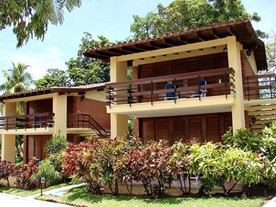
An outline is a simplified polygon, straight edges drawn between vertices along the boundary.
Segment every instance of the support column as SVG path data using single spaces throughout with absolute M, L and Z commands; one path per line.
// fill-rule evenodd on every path
M 54 133 L 57 134 L 60 132 L 62 136 L 67 137 L 67 95 L 63 95 L 55 94 L 53 97 L 53 104 L 54 122 L 55 120 L 54 127 Z
M 16 154 L 15 149 L 15 135 L 10 135 L 2 134 L 2 140 L 1 155 L 1 159 L 4 160 L 14 163 L 15 163 L 15 158 Z M 5 103 L 3 106 L 3 116 L 11 116 L 16 115 L 16 102 L 11 102 L 13 103 Z
M 111 57 L 110 62 L 110 82 L 114 82 L 127 81 L 127 70 L 128 68 L 127 63 L 126 61 L 122 62 L 119 62 L 117 59 L 117 57 Z
M 118 57 L 111 57 L 110 66 L 110 78 L 111 82 L 114 82 L 127 81 L 127 71 L 128 67 L 127 65 L 127 61 L 125 61 L 119 62 L 117 58 Z M 128 133 L 128 116 L 126 115 L 115 114 L 111 114 L 111 138 L 120 137 Z
M 240 52 L 241 46 L 239 42 L 238 43 L 235 36 L 230 36 L 232 37 L 227 37 L 227 47 L 228 57 L 229 67 L 233 68 L 235 72 L 235 90 L 236 92 L 234 100 L 234 104 L 232 106 L 232 116 L 233 132 L 234 132 L 238 129 L 246 127 L 245 126 L 244 103 L 243 86 L 241 61 Z
M 123 115 L 111 114 L 111 138 L 121 137 L 128 133 L 128 117 L 127 115 Z
M 2 144 L 1 159 L 4 160 L 14 163 L 15 163 L 15 155 L 16 157 L 15 148 L 15 135 L 2 135 Z

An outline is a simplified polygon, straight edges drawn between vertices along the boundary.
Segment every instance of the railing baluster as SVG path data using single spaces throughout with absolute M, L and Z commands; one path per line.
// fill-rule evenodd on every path
M 153 81 L 151 81 L 151 105 L 153 105 L 153 89 L 154 85 L 153 87 Z
M 198 87 L 199 85 L 198 89 L 199 99 L 201 102 L 201 83 L 200 85 L 201 78 L 199 74 L 198 76 Z
M 226 99 L 228 98 L 228 94 L 226 93 L 228 93 L 227 88 L 227 74 L 225 71 L 224 76 L 224 85 L 225 87 L 224 88 Z M 229 82 L 230 84 L 230 80 L 229 78 Z M 229 92 L 230 94 L 230 89 Z M 230 87 L 230 86 L 229 85 L 229 87 Z
M 174 89 L 174 103 L 176 104 L 177 95 L 176 90 L 176 81 L 175 77 L 173 81 Z
M 129 105 L 131 108 L 132 100 L 132 84 L 129 84 L 128 89 L 128 99 L 127 97 Z
M 111 109 L 112 100 L 111 99 L 111 86 L 109 86 L 109 92 L 108 90 L 109 94 L 109 108 Z

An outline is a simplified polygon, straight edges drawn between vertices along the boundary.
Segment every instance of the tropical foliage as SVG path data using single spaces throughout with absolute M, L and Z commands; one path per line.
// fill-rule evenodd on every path
M 48 0 L 38 1 L 22 0 L 18 1 L 4 0 L 0 2 L 0 31 L 8 27 L 13 27 L 13 32 L 16 36 L 17 40 L 17 47 L 21 46 L 25 43 L 31 38 L 35 37 L 39 39 L 43 39 L 46 32 L 49 24 L 62 24 L 64 20 L 63 14 L 65 9 L 70 12 L 75 7 L 80 7 L 81 3 L 81 0 L 62 0 L 64 1 L 56 0 Z
M 2 70 L 5 81 L 6 82 L 0 85 L 0 90 L 4 90 L 6 94 L 7 93 L 12 93 L 21 92 L 27 89 L 29 89 L 28 88 L 32 82 L 32 78 L 30 73 L 27 70 L 29 66 L 22 63 L 18 63 L 16 66 L 13 62 L 13 67 L 10 69 L 6 70 Z
M 89 139 L 77 145 L 71 144 L 67 147 L 63 162 L 63 173 L 74 175 L 85 180 L 88 185 L 88 190 L 92 193 L 101 194 L 105 186 L 115 195 L 119 194 L 119 190 L 118 183 L 125 184 L 130 194 L 132 194 L 132 187 L 134 181 L 142 183 L 147 194 L 152 197 L 162 197 L 169 186 L 174 182 L 179 182 L 180 190 L 185 194 L 190 193 L 191 186 L 190 175 L 200 175 L 201 179 L 200 194 L 207 194 L 212 191 L 215 185 L 220 187 L 227 195 L 231 192 L 238 182 L 245 186 L 248 186 L 260 183 L 268 183 L 268 181 L 274 181 L 276 175 L 275 154 L 274 148 L 272 143 L 276 143 L 271 133 L 264 132 L 265 136 L 262 140 L 267 140 L 261 147 L 268 153 L 260 155 L 260 150 L 252 151 L 249 143 L 246 147 L 241 145 L 237 146 L 224 145 L 219 143 L 194 143 L 188 144 L 180 142 L 176 142 L 173 146 L 169 147 L 162 141 L 148 143 L 143 145 L 140 140 L 136 138 L 131 139 L 125 138 L 107 139 Z M 228 189 L 224 186 L 226 182 L 232 182 L 233 186 Z
M 37 161 L 37 160 L 34 156 L 27 164 L 21 165 L 16 166 L 14 169 L 13 175 L 15 179 L 15 186 L 21 189 L 30 189 L 34 188 L 38 185 L 38 181 L 36 179 L 35 181 L 32 179 L 31 178 L 34 174 L 38 172 Z
M 0 179 L 5 179 L 7 181 L 7 185 L 10 186 L 9 180 L 9 176 L 11 176 L 14 171 L 14 165 L 11 163 L 4 160 L 1 160 L 0 158 Z
M 204 26 L 219 22 L 225 22 L 233 20 L 240 19 L 248 18 L 256 21 L 260 21 L 260 17 L 256 13 L 250 14 L 246 11 L 243 5 L 240 0 L 175 0 L 166 7 L 159 3 L 157 7 L 157 12 L 149 12 L 145 17 L 141 17 L 137 15 L 133 16 L 134 21 L 131 26 L 131 33 L 132 31 L 135 38 L 140 38 L 149 37 L 155 35 L 162 35 L 170 32 L 182 30 Z M 265 35 L 259 31 L 259 35 Z
M 70 81 L 73 86 L 77 86 L 82 85 L 94 83 L 108 82 L 109 80 L 109 64 L 104 63 L 97 59 L 84 57 L 82 53 L 84 49 L 91 48 L 105 45 L 110 43 L 108 39 L 102 36 L 98 36 L 98 40 L 93 39 L 92 35 L 89 33 L 84 33 L 84 37 L 81 40 L 78 53 L 76 58 L 71 58 L 66 64 L 68 67 L 68 73 Z
M 52 68 L 54 69 L 48 69 L 45 75 L 41 78 L 33 82 L 35 83 L 36 88 L 47 88 L 55 86 L 59 87 L 63 87 L 70 86 L 70 81 L 68 76 L 67 71 L 58 69 L 56 68 Z
M 276 34 L 274 34 L 276 33 L 272 34 L 268 40 L 267 44 L 266 45 L 266 54 L 267 58 L 268 68 L 270 72 L 274 72 L 275 74 L 276 68 Z
M 67 144 L 67 139 L 63 136 L 62 136 L 60 132 L 57 134 L 53 135 L 53 136 L 46 144 L 46 154 L 48 158 L 51 154 L 59 153 L 65 149 L 66 148 L 68 143 Z
M 110 78 L 109 79 L 109 74 L 110 68 L 108 64 L 104 63 L 97 59 L 84 57 L 82 53 L 84 49 L 89 48 L 97 47 L 98 46 L 102 46 L 110 43 L 107 38 L 102 36 L 98 36 L 99 40 L 95 40 L 90 33 L 84 33 L 84 37 L 81 39 L 81 43 L 76 58 L 72 58 L 65 64 L 68 66 L 68 70 L 52 69 L 48 69 L 46 74 L 42 78 L 35 81 L 36 88 L 50 87 L 55 86 L 75 86 L 91 84 L 96 83 L 108 82 Z

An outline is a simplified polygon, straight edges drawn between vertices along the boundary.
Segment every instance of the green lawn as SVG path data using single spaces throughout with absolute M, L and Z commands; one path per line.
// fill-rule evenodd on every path
M 195 198 L 191 197 L 185 198 L 173 198 L 155 199 L 121 196 L 116 197 L 109 195 L 102 195 L 100 196 L 90 195 L 86 193 L 83 187 L 81 188 L 76 188 L 69 191 L 65 196 L 61 197 L 57 197 L 43 196 L 37 198 L 44 200 L 54 200 L 58 202 L 74 204 L 78 206 L 97 207 L 108 207 L 112 206 L 121 207 L 165 207 L 169 206 L 174 207 L 227 207 L 260 207 L 264 202 L 264 198 L 251 198 L 247 199 L 224 197 L 215 197 Z
M 11 194 L 25 197 L 27 196 L 36 195 L 34 194 L 39 194 L 41 190 L 40 189 L 26 190 L 19 189 L 15 188 L 11 188 L 4 186 L 0 186 L 0 192 L 3 193 Z M 43 189 L 43 191 L 47 191 L 53 189 L 61 187 L 68 185 L 69 184 L 63 183 L 61 184 L 60 184 L 48 187 L 48 188 Z

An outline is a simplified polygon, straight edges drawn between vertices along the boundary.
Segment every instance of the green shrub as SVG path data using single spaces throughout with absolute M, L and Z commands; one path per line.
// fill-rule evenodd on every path
M 254 133 L 250 131 L 251 130 L 244 128 L 240 128 L 242 129 L 238 129 L 234 134 L 232 130 L 227 131 L 226 134 L 223 135 L 224 142 L 229 145 L 235 147 L 247 150 L 248 151 L 252 151 L 254 152 L 259 151 L 260 147 L 259 148 L 261 141 L 259 134 Z
M 234 147 L 245 149 L 251 151 L 257 155 L 262 168 L 260 172 L 262 177 L 263 178 L 261 182 L 268 184 L 271 188 L 276 188 L 276 177 L 276 138 L 276 130 L 274 126 L 269 127 L 265 127 L 261 132 L 257 133 L 253 133 L 246 129 L 239 129 L 234 135 L 230 130 L 224 135 L 224 139 L 226 143 Z
M 190 147 L 190 153 L 188 157 L 191 163 L 190 166 L 190 173 L 196 174 L 201 173 L 203 177 L 200 190 L 199 192 L 204 194 L 208 193 L 212 190 L 215 185 L 221 186 L 226 194 L 229 194 L 238 181 L 242 184 L 249 185 L 258 183 L 263 180 L 260 172 L 262 168 L 260 161 L 256 155 L 252 152 L 241 149 L 208 142 L 201 145 L 195 144 Z M 224 184 L 227 181 L 233 181 L 234 185 L 228 190 L 226 190 Z
M 48 186 L 49 186 L 60 183 L 61 181 L 61 174 L 55 170 L 54 166 L 51 164 L 50 160 L 46 159 L 42 161 L 41 160 L 39 167 L 38 165 L 38 169 L 37 173 L 32 175 L 31 180 L 34 182 L 39 182 L 39 181 L 43 176 L 45 179 L 45 185 Z
M 46 153 L 47 157 L 51 155 L 52 154 L 54 154 L 64 150 L 67 146 L 68 143 L 67 142 L 66 138 L 60 134 L 60 132 L 57 134 L 56 134 L 47 142 L 46 147 Z

